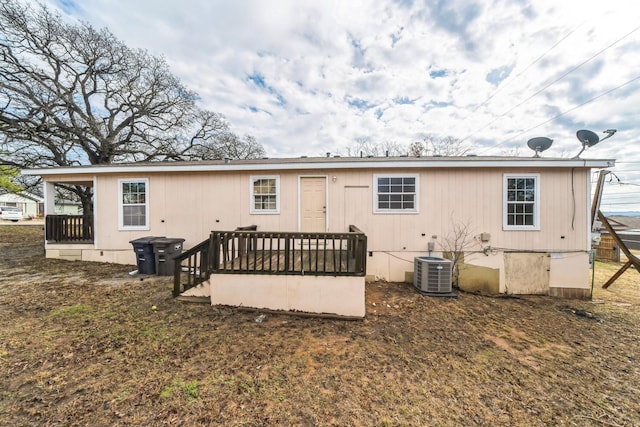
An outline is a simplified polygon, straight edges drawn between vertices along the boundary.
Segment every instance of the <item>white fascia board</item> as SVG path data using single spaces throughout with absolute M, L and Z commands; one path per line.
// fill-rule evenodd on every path
M 44 169 L 24 169 L 21 174 L 41 176 L 52 175 L 93 174 L 150 173 L 193 172 L 270 171 L 301 170 L 376 169 L 422 169 L 445 168 L 564 168 L 572 167 L 581 168 L 604 168 L 615 166 L 615 159 L 574 159 L 546 160 L 534 159 L 528 160 L 476 159 L 462 158 L 458 160 L 442 160 L 380 161 L 296 162 L 279 162 L 251 163 L 233 162 L 221 164 L 200 164 L 196 163 L 182 164 L 178 163 L 164 164 L 163 163 L 138 165 L 134 164 L 101 166 L 67 167 Z

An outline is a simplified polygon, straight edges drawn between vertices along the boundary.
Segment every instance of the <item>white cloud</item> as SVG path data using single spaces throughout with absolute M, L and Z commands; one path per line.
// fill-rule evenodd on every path
M 615 89 L 640 75 L 636 59 L 640 44 L 640 30 L 636 3 L 631 0 L 610 0 L 598 2 L 543 0 L 498 0 L 433 2 L 426 0 L 338 1 L 185 0 L 178 2 L 107 0 L 84 0 L 76 4 L 64 0 L 70 18 L 86 20 L 97 27 L 107 27 L 127 44 L 166 58 L 176 76 L 201 95 L 203 106 L 226 115 L 238 133 L 254 135 L 271 156 L 313 155 L 344 150 L 359 137 L 367 136 L 376 141 L 410 142 L 426 134 L 459 137 L 476 146 L 478 154 L 499 154 L 510 147 L 521 146 L 520 154 L 529 155 L 525 142 L 533 136 L 548 136 L 556 140 L 548 155 L 569 155 L 580 150 L 574 131 L 583 127 L 599 132 L 612 127 L 621 130 L 614 138 L 588 151 L 589 155 L 617 158 L 624 146 L 625 161 L 637 161 L 636 169 L 640 171 L 640 122 L 640 79 Z M 264 80 L 264 87 L 248 78 L 258 75 Z

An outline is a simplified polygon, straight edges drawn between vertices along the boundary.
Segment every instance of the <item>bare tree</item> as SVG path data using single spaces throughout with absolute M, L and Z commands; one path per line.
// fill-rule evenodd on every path
M 389 156 L 398 156 L 406 154 L 406 148 L 402 146 L 402 145 L 395 141 L 386 141 L 381 144 L 382 155 Z
M 246 135 L 241 138 L 234 134 L 230 134 L 221 139 L 218 145 L 222 151 L 223 156 L 240 159 L 260 158 L 266 155 L 265 151 L 261 144 L 260 145 L 252 135 Z
M 443 137 L 425 136 L 420 143 L 416 142 L 412 144 L 412 150 L 415 155 L 416 152 L 421 155 L 430 156 L 465 156 L 471 149 L 471 147 L 464 145 L 460 139 L 449 136 Z
M 425 155 L 425 147 L 422 141 L 413 141 L 409 146 L 408 152 L 409 156 L 414 157 L 421 157 Z
M 163 154 L 166 160 L 211 160 L 227 158 L 240 159 L 260 158 L 265 156 L 265 150 L 252 136 L 247 135 L 242 138 L 230 131 L 229 125 L 221 115 L 213 112 L 200 110 L 196 112 L 186 126 L 188 128 L 187 137 L 180 135 L 166 138 L 164 147 L 160 150 Z
M 375 157 L 388 156 L 398 156 L 406 153 L 406 149 L 400 144 L 394 141 L 386 141 L 379 143 L 373 141 L 368 137 L 359 137 L 352 146 L 346 147 L 347 155 L 351 157 L 367 157 L 371 156 Z
M 198 158 L 205 159 L 219 159 L 223 158 L 240 159 L 247 159 L 264 157 L 266 153 L 261 145 L 251 136 L 247 135 L 242 138 L 232 133 L 228 133 L 219 138 L 209 141 L 203 143 L 194 148 L 193 155 Z
M 520 156 L 520 147 L 518 146 L 512 146 L 502 150 L 502 155 L 504 156 L 508 156 L 515 157 Z
M 444 137 L 426 136 L 420 141 L 415 141 L 406 146 L 393 141 L 387 141 L 380 143 L 373 142 L 370 137 L 359 137 L 352 146 L 346 147 L 347 155 L 352 157 L 369 156 L 377 157 L 384 156 L 395 156 L 408 155 L 413 157 L 434 156 L 464 156 L 470 151 L 471 147 L 464 145 L 461 140 L 450 136 Z
M 362 156 L 367 157 L 371 156 L 375 157 L 379 156 L 381 151 L 380 147 L 368 137 L 360 137 L 356 139 L 353 145 L 346 148 L 347 154 L 350 157 L 360 157 Z
M 0 162 L 14 167 L 69 166 L 84 164 L 101 164 L 124 161 L 179 160 L 238 154 L 249 156 L 261 154 L 261 148 L 252 138 L 242 140 L 230 132 L 228 123 L 218 114 L 198 109 L 195 103 L 197 95 L 183 86 L 170 71 L 164 59 L 153 56 L 142 50 L 128 48 L 106 29 L 96 30 L 86 23 L 68 24 L 60 16 L 42 5 L 35 7 L 13 0 L 0 0 L 0 132 L 4 137 Z M 91 192 L 76 190 L 84 200 Z M 219 148 L 215 150 L 203 150 L 202 146 Z M 235 141 L 240 147 L 232 147 Z
M 453 283 L 456 288 L 459 284 L 459 277 L 460 267 L 464 262 L 464 255 L 476 242 L 474 238 L 474 234 L 471 228 L 469 219 L 465 222 L 457 220 L 452 213 L 450 220 L 450 231 L 443 237 L 441 245 L 442 250 L 445 257 L 451 259 L 453 264 Z

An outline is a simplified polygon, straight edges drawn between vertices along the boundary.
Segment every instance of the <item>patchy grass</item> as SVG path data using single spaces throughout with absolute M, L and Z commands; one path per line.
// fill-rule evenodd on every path
M 457 299 L 422 298 L 406 284 L 376 283 L 367 284 L 367 317 L 361 321 L 332 320 L 269 314 L 261 324 L 255 321 L 259 313 L 227 308 L 182 303 L 171 298 L 171 277 L 129 277 L 130 266 L 43 259 L 41 226 L 13 226 L 0 229 L 0 424 L 16 426 L 49 425 L 79 426 L 182 425 L 338 425 L 369 426 L 428 425 L 562 425 L 599 426 L 640 424 L 640 334 L 640 275 L 631 269 L 607 290 L 599 288 L 617 269 L 617 265 L 597 264 L 593 301 L 562 300 L 545 297 L 485 297 L 461 293 Z
M 184 397 L 187 403 L 198 398 L 199 393 L 198 388 L 198 382 L 195 380 L 190 381 L 185 383 L 185 382 L 179 379 L 174 379 L 171 384 L 163 389 L 160 394 L 160 398 L 166 399 L 173 398 L 177 392 L 181 393 Z
M 79 317 L 83 318 L 91 315 L 93 311 L 92 308 L 84 304 L 77 304 L 72 306 L 64 306 L 56 308 L 51 312 L 51 317 L 56 318 L 75 318 Z

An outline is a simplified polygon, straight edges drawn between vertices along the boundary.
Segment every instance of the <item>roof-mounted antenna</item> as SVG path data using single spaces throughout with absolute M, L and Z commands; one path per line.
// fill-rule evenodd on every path
M 549 138 L 545 137 L 535 137 L 530 139 L 527 143 L 528 147 L 536 153 L 533 157 L 537 158 L 540 157 L 539 153 L 544 151 L 551 147 L 553 140 Z
M 588 148 L 593 146 L 609 138 L 614 135 L 618 131 L 615 129 L 608 129 L 603 132 L 607 134 L 604 138 L 600 139 L 598 135 L 592 131 L 583 129 L 576 132 L 577 139 L 582 143 L 582 150 L 573 158 L 579 158 L 580 154 Z

